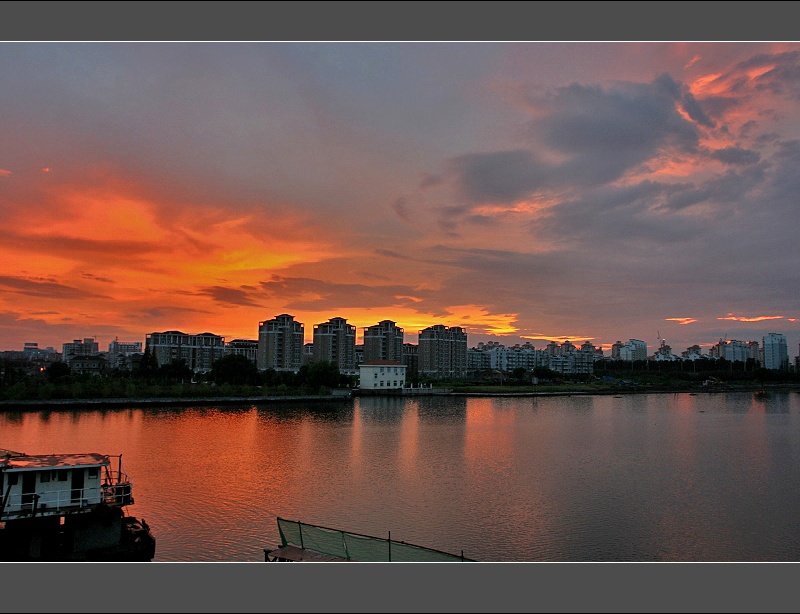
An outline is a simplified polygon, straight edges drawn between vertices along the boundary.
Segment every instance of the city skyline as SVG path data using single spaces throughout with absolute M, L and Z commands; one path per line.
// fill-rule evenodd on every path
M 0 157 L 0 254 L 8 264 L 0 278 L 0 337 L 6 350 L 31 342 L 58 348 L 67 340 L 96 335 L 102 347 L 115 338 L 138 341 L 153 331 L 213 332 L 228 338 L 256 339 L 259 322 L 285 312 L 306 324 L 305 339 L 311 341 L 311 326 L 341 315 L 358 333 L 381 320 L 392 320 L 410 334 L 434 325 L 464 327 L 472 345 L 494 339 L 506 344 L 571 340 L 609 348 L 616 340 L 666 338 L 673 349 L 714 345 L 719 339 L 758 340 L 770 332 L 785 334 L 792 358 L 800 340 L 796 235 L 800 148 L 800 43 L 531 43 L 1 43 L 0 74 L 6 147 Z
M 396 355 L 402 354 L 402 346 L 416 346 L 430 335 L 438 331 L 444 333 L 449 329 L 463 336 L 469 349 L 480 349 L 483 345 L 513 348 L 523 346 L 536 347 L 536 343 L 529 339 L 521 343 L 501 338 L 468 342 L 469 332 L 461 327 L 436 324 L 418 331 L 407 331 L 392 320 L 385 320 L 359 329 L 347 323 L 347 318 L 332 316 L 328 321 L 311 324 L 309 329 L 306 322 L 297 321 L 292 314 L 278 314 L 270 320 L 258 323 L 258 333 L 250 338 L 220 335 L 209 329 L 202 331 L 188 331 L 177 328 L 161 331 L 152 331 L 146 334 L 144 341 L 127 341 L 116 338 L 108 343 L 108 347 L 136 345 L 141 349 L 150 337 L 174 333 L 191 337 L 204 336 L 218 337 L 228 347 L 234 348 L 242 344 L 258 344 L 267 324 L 281 328 L 288 326 L 302 332 L 302 342 L 298 339 L 299 347 L 314 346 L 314 356 L 318 351 L 331 352 L 317 347 L 320 340 L 318 333 L 327 336 L 332 332 L 331 327 L 341 328 L 343 333 L 349 328 L 353 344 L 365 348 L 368 344 L 364 339 L 370 335 L 382 335 L 390 329 L 398 331 Z M 784 351 L 789 359 L 793 360 L 791 349 L 786 342 L 786 333 L 771 331 L 756 339 L 730 339 L 726 336 L 713 343 L 694 343 L 682 349 L 668 344 L 666 338 L 659 336 L 656 343 L 652 345 L 647 341 L 628 336 L 607 345 L 592 343 L 591 337 L 583 340 L 558 339 L 542 340 L 537 349 L 546 349 L 553 345 L 574 345 L 571 341 L 581 341 L 608 358 L 615 358 L 614 347 L 631 343 L 643 348 L 644 355 L 638 359 L 654 359 L 665 350 L 670 350 L 674 353 L 690 354 L 699 350 L 700 356 L 716 358 L 725 357 L 719 354 L 721 346 L 728 346 L 731 352 L 741 352 L 740 346 L 745 347 L 754 343 L 763 350 L 769 338 L 778 337 L 783 339 Z M 29 340 L 23 347 L 58 351 L 58 347 L 73 345 L 70 341 L 48 346 Z M 75 344 L 91 344 L 97 348 L 102 345 L 95 336 L 72 339 Z M 0 351 L 19 351 L 18 348 L 0 348 Z M 736 355 L 732 360 L 746 360 Z M 800 359 L 800 349 L 795 357 Z M 307 338 L 310 329 L 311 339 Z M 302 359 L 298 356 L 296 362 Z

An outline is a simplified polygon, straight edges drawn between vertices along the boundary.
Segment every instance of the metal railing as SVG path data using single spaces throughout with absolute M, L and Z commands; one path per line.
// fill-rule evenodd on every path
M 4 516 L 31 515 L 36 509 L 36 515 L 48 515 L 77 508 L 93 506 L 101 501 L 101 487 L 75 489 L 70 488 L 62 490 L 28 493 L 21 493 L 9 494 L 4 509 Z
M 102 502 L 108 505 L 115 506 L 123 506 L 133 504 L 132 489 L 132 482 L 128 481 L 112 484 L 104 484 L 101 486 L 102 496 Z
M 284 519 L 277 517 L 278 528 L 281 539 L 281 548 L 289 545 L 336 557 L 348 561 L 373 562 L 427 562 L 472 561 L 464 556 L 463 551 L 458 555 L 401 541 L 392 540 L 390 531 L 387 539 Z M 265 557 L 271 553 L 265 550 Z

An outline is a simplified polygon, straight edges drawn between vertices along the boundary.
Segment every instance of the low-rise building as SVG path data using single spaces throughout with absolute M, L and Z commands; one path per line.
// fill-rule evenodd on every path
M 82 374 L 101 375 L 107 371 L 108 365 L 106 358 L 98 355 L 94 356 L 75 356 L 66 361 L 70 369 L 73 374 Z
M 92 338 L 85 338 L 82 340 L 78 339 L 74 340 L 70 343 L 64 343 L 62 346 L 62 360 L 68 362 L 71 358 L 79 356 L 95 356 L 99 354 L 99 344 Z
M 106 356 L 109 369 L 118 369 L 129 370 L 131 365 L 130 356 L 136 354 L 140 354 L 144 351 L 142 342 L 121 342 L 117 339 L 109 343 L 108 350 Z
M 145 347 L 156 360 L 160 366 L 168 365 L 177 360 L 184 360 L 189 369 L 196 373 L 211 371 L 214 362 L 222 358 L 225 352 L 225 344 L 224 337 L 207 332 L 199 334 L 188 334 L 175 330 L 162 332 L 156 332 L 146 335 Z
M 225 344 L 225 353 L 235 355 L 243 355 L 255 364 L 257 364 L 258 352 L 258 341 L 249 339 L 235 339 Z
M 376 360 L 366 363 L 362 363 L 359 367 L 360 380 L 359 387 L 362 390 L 370 390 L 374 391 L 385 390 L 400 390 L 405 387 L 406 375 L 406 366 L 399 361 L 383 360 Z

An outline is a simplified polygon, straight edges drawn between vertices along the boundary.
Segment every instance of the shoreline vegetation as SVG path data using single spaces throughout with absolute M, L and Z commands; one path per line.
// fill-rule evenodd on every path
M 259 371 L 253 362 L 241 355 L 229 355 L 217 361 L 209 373 L 195 375 L 182 360 L 160 367 L 146 351 L 141 365 L 133 371 L 116 370 L 102 373 L 73 373 L 66 363 L 57 362 L 43 367 L 31 363 L 7 361 L 0 362 L 0 411 L 7 409 L 75 407 L 103 407 L 270 404 L 278 403 L 342 401 L 359 394 L 357 378 L 340 374 L 336 363 L 318 362 L 305 365 L 297 372 Z M 750 361 L 746 363 L 717 360 L 656 364 L 651 361 L 611 361 L 596 363 L 593 374 L 560 374 L 539 366 L 530 371 L 521 368 L 508 372 L 490 370 L 474 373 L 467 379 L 438 379 L 414 376 L 408 379 L 409 395 L 483 396 L 488 397 L 577 395 L 621 395 L 639 393 L 689 393 L 750 392 L 766 396 L 771 391 L 800 391 L 800 377 L 795 369 L 781 371 L 767 370 Z M 381 394 L 401 397 L 401 390 L 391 390 Z
M 205 396 L 102 397 L 92 398 L 0 399 L 0 410 L 76 408 L 94 408 L 127 407 L 255 405 L 281 403 L 318 403 L 323 404 L 347 401 L 354 396 L 359 396 L 358 390 L 343 390 L 339 389 L 313 394 L 237 394 Z M 488 398 L 507 397 L 532 397 L 613 395 L 617 396 L 643 394 L 698 394 L 740 392 L 750 392 L 757 396 L 767 396 L 774 392 L 800 392 L 800 383 L 786 382 L 761 385 L 751 383 L 731 385 L 712 385 L 700 387 L 634 386 L 567 385 L 491 386 L 477 386 L 465 385 L 457 389 L 449 388 L 435 396 L 478 397 Z M 388 392 L 383 395 L 369 395 L 376 396 L 404 397 L 402 394 Z

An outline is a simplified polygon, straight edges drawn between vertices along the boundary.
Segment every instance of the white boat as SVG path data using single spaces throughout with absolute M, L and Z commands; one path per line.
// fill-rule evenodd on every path
M 155 552 L 155 541 L 145 521 L 126 515 L 124 508 L 133 504 L 132 481 L 123 468 L 121 455 L 113 456 L 96 453 L 32 455 L 0 449 L 0 560 L 151 560 Z

